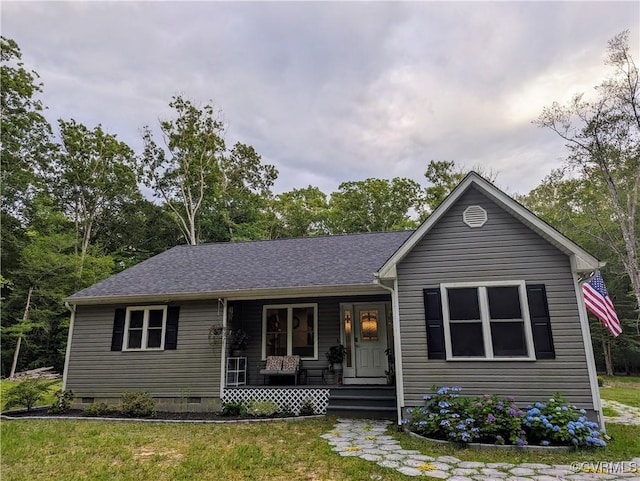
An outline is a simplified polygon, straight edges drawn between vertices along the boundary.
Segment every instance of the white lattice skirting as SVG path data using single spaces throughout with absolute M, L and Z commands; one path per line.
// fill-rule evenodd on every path
M 308 399 L 313 403 L 315 414 L 326 414 L 327 407 L 330 393 L 330 389 L 326 388 L 303 388 L 287 389 L 272 387 L 274 388 L 257 388 L 225 388 L 222 399 L 223 402 L 247 402 L 252 400 L 259 401 L 273 401 L 282 409 L 286 404 L 295 414 L 299 414 L 300 409 L 303 403 Z

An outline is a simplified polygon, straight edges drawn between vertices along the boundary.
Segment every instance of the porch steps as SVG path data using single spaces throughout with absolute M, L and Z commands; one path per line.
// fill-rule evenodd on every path
M 352 385 L 346 386 L 335 387 L 331 389 L 327 409 L 327 414 L 332 415 L 350 417 L 395 419 L 396 415 L 396 391 L 394 386 L 368 385 Z

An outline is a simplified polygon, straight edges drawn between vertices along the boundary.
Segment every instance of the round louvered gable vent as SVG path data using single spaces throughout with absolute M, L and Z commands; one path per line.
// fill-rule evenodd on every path
M 486 223 L 488 218 L 486 210 L 481 207 L 482 206 L 474 205 L 466 208 L 463 214 L 463 220 L 465 224 L 472 228 L 480 228 Z

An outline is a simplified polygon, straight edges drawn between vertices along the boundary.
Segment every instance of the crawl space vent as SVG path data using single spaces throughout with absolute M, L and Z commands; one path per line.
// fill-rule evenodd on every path
M 463 214 L 463 220 L 465 224 L 472 228 L 480 228 L 486 223 L 487 219 L 487 212 L 482 207 L 477 205 L 473 205 L 468 207 Z

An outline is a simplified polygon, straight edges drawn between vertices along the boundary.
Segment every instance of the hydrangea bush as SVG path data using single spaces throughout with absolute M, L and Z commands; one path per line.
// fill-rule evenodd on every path
M 467 398 L 460 396 L 461 387 L 437 387 L 433 386 L 432 393 L 424 396 L 424 406 L 408 408 L 403 423 L 413 432 L 428 437 L 462 443 L 476 442 L 517 445 L 522 446 L 529 444 L 548 446 L 553 445 L 573 445 L 581 447 L 602 447 L 607 445 L 602 438 L 604 433 L 596 423 L 587 420 L 585 411 L 567 404 L 559 394 L 554 395 L 547 403 L 538 402 L 524 410 L 518 407 L 513 397 L 509 396 L 502 398 L 495 395 L 486 395 L 475 398 Z
M 556 394 L 546 403 L 536 402 L 533 406 L 529 406 L 523 421 L 525 428 L 531 441 L 541 445 L 569 445 L 593 447 L 603 447 L 607 444 L 601 437 L 603 433 L 596 422 L 589 421 L 586 417 L 586 411 L 567 404 L 560 395 Z

